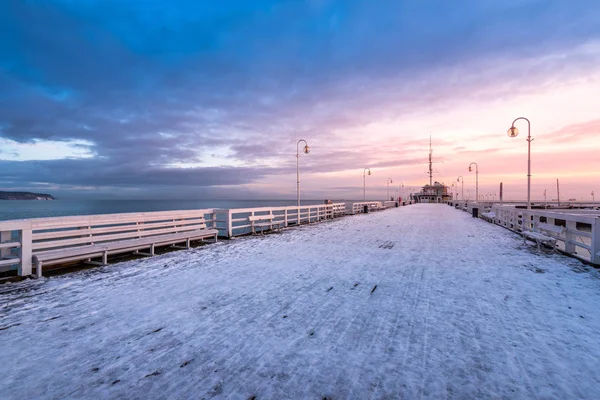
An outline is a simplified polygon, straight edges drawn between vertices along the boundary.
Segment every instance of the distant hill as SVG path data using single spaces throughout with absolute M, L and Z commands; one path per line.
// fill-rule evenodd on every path
M 52 200 L 56 199 L 51 195 L 47 194 L 34 193 L 28 192 L 14 192 L 0 191 L 0 200 Z

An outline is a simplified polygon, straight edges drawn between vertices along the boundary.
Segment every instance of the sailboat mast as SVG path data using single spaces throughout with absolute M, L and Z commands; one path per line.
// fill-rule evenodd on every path
M 430 136 L 430 142 L 429 161 L 429 175 L 430 181 L 429 185 L 432 186 L 432 177 L 433 173 L 432 166 L 432 151 L 431 134 Z

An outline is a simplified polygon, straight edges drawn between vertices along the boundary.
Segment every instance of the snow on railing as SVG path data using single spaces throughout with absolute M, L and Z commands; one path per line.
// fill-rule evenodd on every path
M 600 264 L 600 210 L 578 209 L 535 209 L 529 210 L 511 205 L 494 204 L 490 210 L 493 215 L 492 222 L 518 233 L 525 231 L 540 232 L 540 224 L 544 224 L 562 227 L 565 229 L 557 236 L 557 246 L 560 251 L 593 264 Z M 476 207 L 478 203 L 469 203 L 466 210 L 471 213 L 472 208 Z

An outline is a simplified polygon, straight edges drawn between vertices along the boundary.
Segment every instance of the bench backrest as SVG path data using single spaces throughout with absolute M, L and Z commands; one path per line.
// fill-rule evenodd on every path
M 554 233 L 559 235 L 563 233 L 565 227 L 546 223 L 539 223 L 538 225 L 538 229 Z
M 102 216 L 84 216 L 77 218 L 65 218 L 54 223 L 43 224 L 33 230 L 32 239 L 32 252 L 38 251 L 89 245 L 93 244 L 168 234 L 203 229 L 207 228 L 204 212 L 158 212 L 153 213 L 114 214 L 103 216 L 104 218 L 93 218 Z

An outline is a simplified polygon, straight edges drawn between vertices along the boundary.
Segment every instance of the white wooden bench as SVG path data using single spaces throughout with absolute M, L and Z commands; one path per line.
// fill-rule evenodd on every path
M 143 219 L 137 217 L 118 216 L 108 220 L 97 219 L 96 224 L 85 225 L 73 218 L 69 217 L 71 222 L 66 222 L 59 225 L 52 225 L 51 229 L 35 231 L 32 236 L 32 260 L 38 277 L 42 276 L 42 267 L 77 261 L 84 261 L 94 264 L 106 265 L 108 261 L 108 255 L 132 252 L 143 255 L 153 256 L 155 247 L 168 245 L 185 244 L 185 248 L 189 248 L 191 241 L 213 238 L 217 242 L 218 230 L 207 228 L 204 216 L 174 216 L 158 213 L 154 216 L 150 213 L 146 213 Z M 91 260 L 96 257 L 101 257 L 101 262 Z M 84 222 L 86 217 L 81 217 Z
M 264 233 L 265 228 L 268 228 L 268 230 L 279 230 L 283 227 L 284 221 L 275 221 L 276 216 L 272 214 L 267 214 L 265 215 L 256 215 L 248 217 L 249 222 L 250 220 L 252 234 L 255 234 L 257 228 L 261 228 L 260 229 L 261 234 Z
M 536 242 L 538 250 L 541 250 L 541 246 L 542 244 L 552 248 L 554 250 L 556 250 L 556 243 L 565 230 L 565 227 L 561 226 L 554 225 L 546 223 L 539 223 L 537 226 L 538 231 L 524 231 L 522 232 L 525 242 L 527 238 L 533 240 Z
M 482 212 L 481 214 L 481 218 L 489 222 L 494 223 L 496 215 L 495 212 L 489 212 Z

